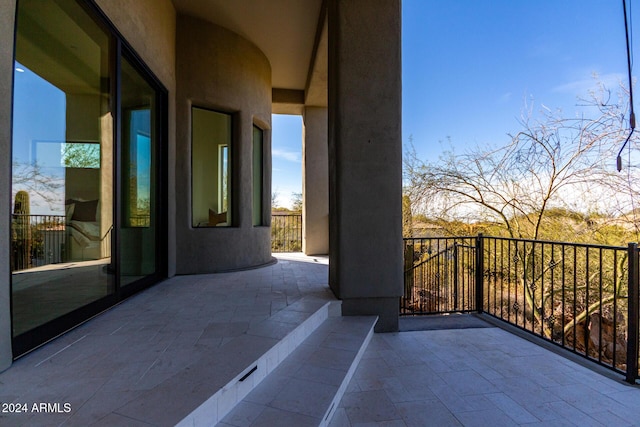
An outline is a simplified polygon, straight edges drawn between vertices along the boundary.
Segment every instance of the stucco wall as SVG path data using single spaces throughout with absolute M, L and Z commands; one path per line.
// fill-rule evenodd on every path
M 179 15 L 177 21 L 176 60 L 176 141 L 177 145 L 176 162 L 176 203 L 177 269 L 178 274 L 204 273 L 251 267 L 267 263 L 271 260 L 269 227 L 253 227 L 252 222 L 252 144 L 253 123 L 257 123 L 269 133 L 271 125 L 271 67 L 265 55 L 254 45 L 238 35 L 220 27 L 195 18 Z M 191 223 L 191 106 L 206 108 L 232 114 L 232 199 L 233 227 L 192 228 Z M 270 183 L 266 184 L 265 192 L 270 195 Z M 265 167 L 270 167 L 270 158 L 265 160 Z
M 175 75 L 176 53 L 175 43 L 176 37 L 176 13 L 171 0 L 95 0 L 98 5 L 130 45 L 167 89 L 168 97 L 168 171 L 168 272 L 169 276 L 174 275 L 176 262 L 175 197 L 176 192 L 175 179 L 175 156 L 176 152 L 175 135 L 176 126 L 175 117 L 175 108 L 176 80 Z
M 10 187 L 11 181 L 11 130 L 13 71 L 13 42 L 16 0 L 0 0 L 0 372 L 10 366 L 12 360 L 11 339 L 10 294 L 10 268 L 9 263 L 11 195 Z
M 329 254 L 329 201 L 328 188 L 329 184 L 328 147 L 328 135 L 327 108 L 319 107 L 306 107 L 304 111 L 303 144 L 303 252 L 308 255 Z

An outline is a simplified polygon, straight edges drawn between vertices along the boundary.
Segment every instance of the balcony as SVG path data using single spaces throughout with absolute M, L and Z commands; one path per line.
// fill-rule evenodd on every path
M 480 234 L 476 237 L 405 239 L 405 287 L 400 309 L 401 314 L 433 314 L 457 312 L 473 312 L 484 313 L 505 326 L 515 327 L 625 376 L 627 382 L 634 385 L 639 376 L 640 308 L 639 292 L 640 274 L 638 267 L 639 253 L 637 244 L 629 244 L 627 248 L 610 246 L 496 237 L 485 237 Z
M 0 418 L 1 425 L 123 425 L 214 425 L 227 426 L 320 425 L 343 426 L 376 423 L 387 425 L 514 425 L 526 424 L 591 425 L 632 425 L 637 422 L 640 390 L 623 382 L 620 374 L 610 369 L 584 367 L 594 363 L 549 343 L 546 348 L 496 326 L 491 316 L 475 314 L 401 318 L 402 333 L 372 334 L 374 319 L 367 317 L 339 317 L 339 305 L 327 286 L 327 259 L 282 253 L 277 264 L 254 270 L 211 275 L 178 276 L 152 287 L 16 361 L 11 368 L 0 374 L 0 400 L 4 405 Z

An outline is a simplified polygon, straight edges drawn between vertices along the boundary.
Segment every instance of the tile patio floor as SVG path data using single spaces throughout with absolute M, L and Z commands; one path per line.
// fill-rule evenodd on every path
M 405 332 L 374 335 L 330 425 L 334 427 L 359 426 L 439 426 L 640 426 L 640 388 L 608 378 L 524 339 L 496 327 L 474 329 L 455 329 Z
M 35 402 L 70 404 L 71 412 L 10 414 L 0 412 L 0 426 L 172 426 L 188 415 L 233 378 L 329 301 L 335 300 L 327 285 L 327 258 L 282 255 L 276 264 L 257 269 L 228 273 L 173 277 L 142 292 L 16 361 L 10 368 L 0 374 L 0 403 L 26 403 L 30 409 Z
M 327 286 L 327 259 L 282 255 L 276 265 L 237 273 L 175 277 L 145 291 L 15 362 L 10 369 L 0 374 L 0 402 L 70 402 L 71 413 L 0 415 L 0 426 L 158 426 L 175 424 L 216 388 L 217 376 L 238 359 L 248 356 L 241 351 L 251 339 L 253 350 L 272 345 L 315 307 L 333 299 Z M 446 329 L 374 335 L 331 422 L 330 426 L 507 426 L 511 425 L 580 426 L 598 425 L 613 426 L 640 425 L 640 389 L 606 377 L 497 327 Z M 257 425 L 253 419 L 225 420 L 236 426 Z

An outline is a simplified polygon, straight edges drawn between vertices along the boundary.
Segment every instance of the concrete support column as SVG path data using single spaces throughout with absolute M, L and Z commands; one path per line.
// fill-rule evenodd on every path
M 12 341 L 10 301 L 11 295 L 9 258 L 10 260 L 10 215 L 12 211 L 11 192 L 11 165 L 12 95 L 14 67 L 13 59 L 15 14 L 16 0 L 0 0 L 0 172 L 0 304 L 0 371 L 10 367 L 12 360 Z
M 337 296 L 343 300 L 343 315 L 379 315 L 377 331 L 397 331 L 399 298 L 402 293 L 402 212 L 401 79 L 401 0 L 329 0 L 329 117 L 330 211 L 330 285 Z
M 303 210 L 302 214 L 303 222 L 303 252 L 307 255 L 329 254 L 329 199 L 328 192 L 329 180 L 328 175 L 329 171 L 328 160 L 328 109 L 321 107 L 306 107 L 303 116 L 303 188 L 302 192 L 303 198 Z

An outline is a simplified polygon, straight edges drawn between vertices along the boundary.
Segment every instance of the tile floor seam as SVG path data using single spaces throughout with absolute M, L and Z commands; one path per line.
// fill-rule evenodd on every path
M 95 423 L 107 417 L 112 414 L 114 414 L 124 418 L 140 422 L 147 425 L 151 427 L 157 427 L 157 424 L 150 423 L 144 420 L 138 418 L 132 417 L 128 415 L 120 413 L 116 411 L 112 411 L 108 414 L 107 414 L 92 424 L 97 424 Z

